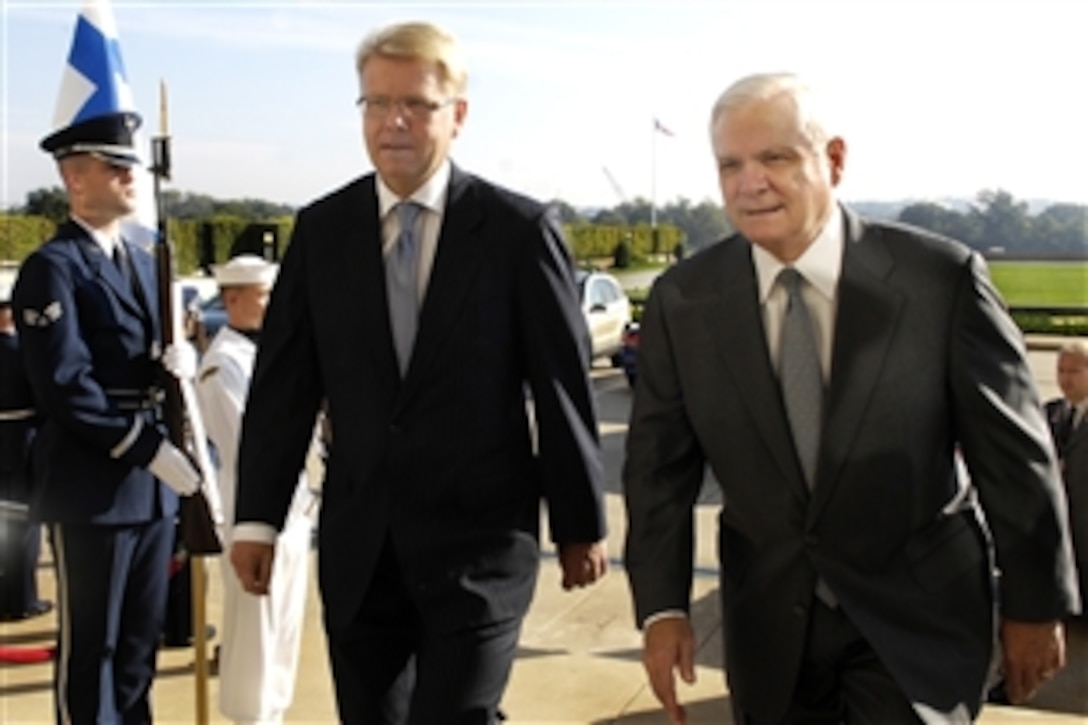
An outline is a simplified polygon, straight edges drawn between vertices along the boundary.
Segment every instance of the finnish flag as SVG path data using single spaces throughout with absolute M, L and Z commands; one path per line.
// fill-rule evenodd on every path
M 78 17 L 68 58 L 63 72 L 61 88 L 54 117 L 54 129 L 62 129 L 90 119 L 120 112 L 136 112 L 133 96 L 125 69 L 119 45 L 116 25 L 111 8 L 106 0 L 87 0 Z
M 141 134 L 137 131 L 141 122 L 122 57 L 116 22 L 108 0 L 85 0 L 77 19 L 67 60 L 65 64 L 54 119 L 54 132 L 42 142 L 42 147 L 59 158 L 70 153 L 94 153 L 113 163 L 130 166 L 136 186 L 136 212 L 122 223 L 124 236 L 148 249 L 152 244 L 157 223 L 151 173 L 140 163 Z

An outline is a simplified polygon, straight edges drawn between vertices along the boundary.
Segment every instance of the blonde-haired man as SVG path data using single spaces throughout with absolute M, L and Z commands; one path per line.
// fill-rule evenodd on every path
M 460 170 L 447 157 L 467 115 L 464 64 L 453 36 L 428 23 L 409 23 L 382 29 L 364 41 L 357 56 L 363 136 L 375 170 L 301 210 L 271 299 L 243 428 L 233 563 L 247 591 L 266 593 L 273 554 L 272 536 L 284 519 L 317 411 L 326 398 L 332 431 L 319 532 L 319 575 L 340 718 L 345 722 L 494 723 L 516 649 L 519 629 L 533 592 L 538 564 L 538 523 L 541 498 L 546 501 L 565 588 L 591 585 L 605 570 L 602 472 L 594 404 L 586 371 L 586 332 L 579 310 L 571 260 L 557 222 L 542 205 Z M 531 392 L 535 425 L 529 425 L 526 390 Z

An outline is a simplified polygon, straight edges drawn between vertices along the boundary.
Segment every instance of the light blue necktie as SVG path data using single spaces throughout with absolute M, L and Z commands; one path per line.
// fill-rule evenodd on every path
M 794 268 L 785 268 L 779 273 L 778 280 L 788 294 L 787 308 L 782 320 L 779 349 L 779 375 L 781 389 L 796 452 L 809 490 L 815 485 L 822 424 L 824 389 L 821 368 L 813 327 L 808 308 L 801 294 L 802 277 Z M 831 608 L 837 607 L 837 598 L 821 577 L 816 584 L 816 596 Z
M 400 231 L 396 241 L 385 260 L 390 319 L 395 348 L 402 376 L 406 372 L 411 355 L 418 324 L 419 301 L 417 275 L 418 261 L 418 241 L 416 233 L 416 223 L 423 208 L 417 202 L 405 201 L 398 204 L 396 208 L 400 227 Z

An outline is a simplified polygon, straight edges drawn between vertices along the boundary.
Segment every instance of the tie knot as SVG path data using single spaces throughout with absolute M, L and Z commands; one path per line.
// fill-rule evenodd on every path
M 402 235 L 406 233 L 412 233 L 418 218 L 423 208 L 421 205 L 413 201 L 403 201 L 397 204 L 397 211 L 398 219 Z
M 790 267 L 786 267 L 781 270 L 778 276 L 778 281 L 786 291 L 791 298 L 795 297 L 800 291 L 800 286 L 803 279 L 802 275 L 794 268 Z

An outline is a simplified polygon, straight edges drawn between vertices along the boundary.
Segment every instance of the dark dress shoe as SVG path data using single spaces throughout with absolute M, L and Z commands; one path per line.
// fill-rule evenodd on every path
M 52 611 L 54 607 L 53 602 L 48 600 L 39 600 L 33 604 L 30 608 L 25 611 L 16 613 L 5 613 L 0 616 L 0 621 L 8 622 L 21 621 L 46 614 Z
M 1005 705 L 1012 705 L 1007 694 L 1005 681 L 1002 679 L 992 686 L 987 693 L 986 702 L 990 704 Z

